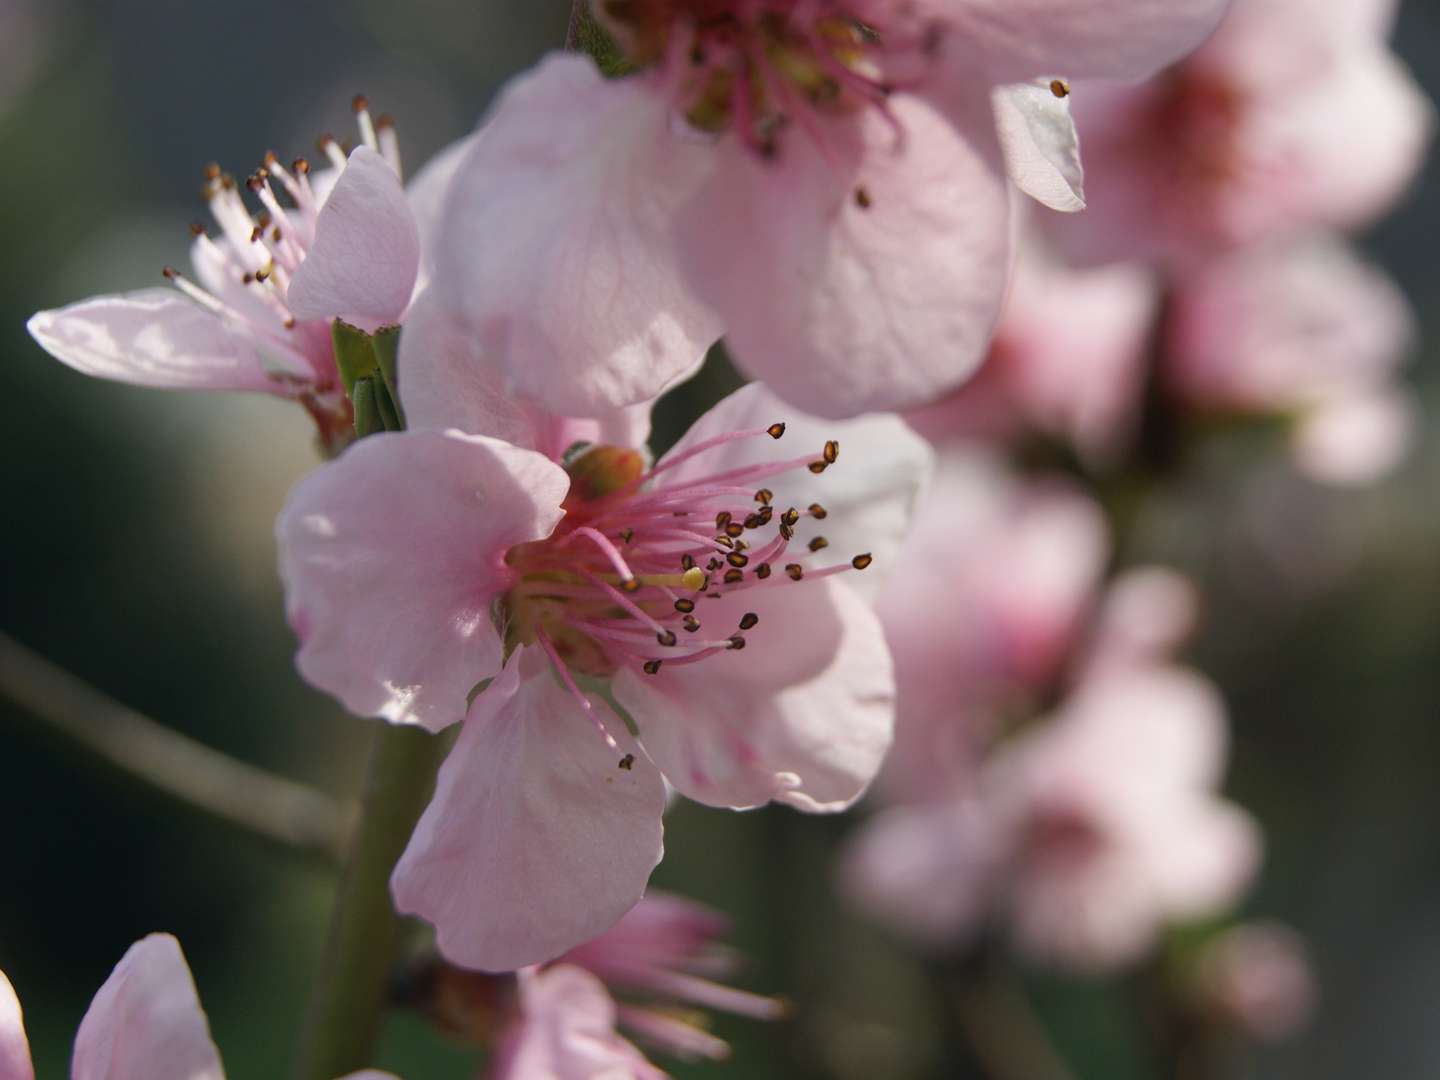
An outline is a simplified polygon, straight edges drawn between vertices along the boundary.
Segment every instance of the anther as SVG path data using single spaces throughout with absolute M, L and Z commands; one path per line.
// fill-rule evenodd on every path
M 700 621 L 694 615 L 686 615 L 682 621 L 682 625 L 687 632 L 692 633 L 698 631 L 701 627 Z
M 838 460 L 839 444 L 837 440 L 828 440 L 824 445 L 822 457 L 827 464 L 833 464 Z
M 1068 97 L 1071 91 L 1068 83 L 1060 79 L 1054 79 L 1049 83 L 1049 88 L 1054 96 L 1061 99 Z
M 873 561 L 873 556 L 869 553 L 864 553 L 855 556 L 851 561 L 852 567 L 857 570 L 863 570 L 869 567 Z
M 813 462 L 809 463 L 807 467 L 812 474 L 818 475 L 824 472 L 828 467 L 829 463 L 824 460 L 818 460 Z
M 696 561 L 690 554 L 686 553 L 681 556 L 680 563 L 683 570 L 688 571 L 696 568 Z
M 352 110 L 357 114 L 364 110 L 368 109 L 368 100 L 363 94 L 356 94 L 352 100 Z
M 739 623 L 740 629 L 748 631 L 758 624 L 759 620 L 758 613 L 750 612 L 743 615 Z
M 727 561 L 732 567 L 741 568 L 747 565 L 749 560 L 747 556 L 739 552 L 731 552 L 726 557 Z
M 178 271 L 172 266 L 167 265 L 162 268 L 162 276 L 171 281 L 175 280 L 180 276 Z
M 695 610 L 695 604 L 692 599 L 682 598 L 674 601 L 674 607 L 676 611 L 683 614 L 687 614 Z
M 730 550 L 734 546 L 734 542 L 729 536 L 722 534 L 714 537 L 714 542 L 718 545 Z
M 635 757 L 632 753 L 628 753 L 618 761 L 617 767 L 622 770 L 628 771 L 632 770 L 635 762 Z
M 807 546 L 810 552 L 817 552 L 828 547 L 828 540 L 823 536 L 816 536 L 810 540 Z
M 869 209 L 873 204 L 873 200 L 867 189 L 863 186 L 857 186 L 854 191 L 854 198 L 857 206 L 862 209 Z
M 785 570 L 788 576 L 793 580 L 799 582 L 803 577 L 803 567 L 797 563 L 786 564 Z
M 299 157 L 294 160 L 291 165 L 292 171 L 300 175 L 308 175 L 310 168 L 308 160 L 303 157 Z
M 780 439 L 786 431 L 786 424 L 782 422 L 778 422 L 771 425 L 767 428 L 767 433 L 774 439 Z
M 725 535 L 732 539 L 736 539 L 743 535 L 745 528 L 743 524 L 732 521 L 724 526 Z
M 746 644 L 746 640 L 742 635 L 737 633 L 728 639 L 728 647 L 733 650 L 740 650 L 744 648 Z
M 222 172 L 220 166 L 216 163 L 211 163 L 206 165 L 203 171 L 203 175 L 206 180 L 214 181 L 220 179 Z
M 621 584 L 622 591 L 629 594 L 633 594 L 639 591 L 642 586 L 642 582 L 637 578 L 631 578 L 624 580 Z
M 674 632 L 667 629 L 661 632 L 656 635 L 657 642 L 664 647 L 672 647 L 676 645 L 678 639 Z
M 647 674 L 654 675 L 658 673 L 661 667 L 662 661 L 658 659 L 652 659 L 645 662 L 642 666 L 643 671 Z
M 743 571 L 737 568 L 733 568 L 726 571 L 722 579 L 724 584 L 737 584 L 743 581 L 744 577 Z
M 624 543 L 629 544 L 632 542 L 634 534 L 633 529 L 627 528 L 620 531 L 618 535 Z
M 808 512 L 811 517 L 817 520 L 823 520 L 828 516 L 828 512 L 820 503 L 812 503 L 808 508 Z
M 793 539 L 794 533 L 793 527 L 782 520 L 778 528 L 780 536 L 786 541 Z
M 768 507 L 773 499 L 773 491 L 763 488 L 755 492 L 754 497 L 754 501 Z
M 772 569 L 769 563 L 760 563 L 753 570 L 755 576 L 759 579 L 763 580 L 769 577 Z
M 763 519 L 759 513 L 751 513 L 746 516 L 743 524 L 745 529 L 750 530 L 754 530 L 760 528 L 763 523 Z
M 197 238 L 205 234 L 205 228 L 203 224 L 196 222 L 189 224 L 189 229 L 191 236 Z
M 791 507 L 781 514 L 781 525 L 793 528 L 798 523 L 800 515 L 796 508 Z
M 722 511 L 716 514 L 715 523 L 716 530 L 725 530 L 732 520 L 733 516 L 730 511 Z

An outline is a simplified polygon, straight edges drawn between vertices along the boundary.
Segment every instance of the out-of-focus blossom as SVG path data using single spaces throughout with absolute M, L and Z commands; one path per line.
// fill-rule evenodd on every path
M 132 945 L 96 994 L 77 1031 L 71 1069 L 72 1080 L 224 1080 L 224 1070 L 179 943 L 169 934 L 153 934 Z M 0 972 L 0 1080 L 34 1080 L 19 1000 L 6 977 Z M 396 1080 L 389 1074 L 367 1069 L 350 1075 L 345 1080 Z
M 1169 390 L 1189 406 L 1207 410 L 1292 416 L 1296 462 L 1320 480 L 1362 483 L 1394 466 L 1407 450 L 1413 434 L 1416 408 L 1395 376 L 1414 333 L 1413 319 L 1404 297 L 1385 274 L 1359 260 L 1343 243 L 1327 236 L 1301 242 L 1261 246 L 1215 260 L 1182 277 L 1170 309 L 1166 378 Z
M 321 141 L 332 168 L 313 174 L 303 158 L 287 167 L 271 152 L 260 169 L 241 182 L 213 165 L 206 172 L 206 195 L 220 235 L 211 238 L 202 225 L 192 225 L 194 281 L 168 266 L 164 274 L 174 287 L 95 297 L 33 316 L 27 325 L 33 337 L 56 358 L 85 374 L 150 387 L 264 392 L 299 402 L 314 418 L 322 444 L 333 453 L 351 438 L 351 409 L 341 382 L 332 344 L 330 321 L 338 317 L 370 331 L 404 318 L 422 272 L 421 235 L 459 156 L 442 154 L 404 190 L 397 139 L 388 118 L 374 123 L 364 98 L 355 100 L 363 142 L 347 158 L 332 138 Z M 241 196 L 242 183 L 262 208 L 252 212 Z
M 1433 124 L 1432 106 L 1386 44 L 1396 6 L 1393 0 L 1237 0 L 1216 34 L 1189 58 L 1140 87 L 1076 85 L 1075 116 L 1084 140 L 1089 202 L 1087 214 L 1051 223 L 1071 253 L 1097 260 L 1145 258 L 1181 265 L 1207 253 L 1314 226 L 1349 228 L 1365 224 L 1386 211 L 1416 174 Z
M 1230 928 L 1206 944 L 1198 958 L 1195 974 L 1202 1004 L 1219 1013 L 1223 1019 L 1255 1039 L 1271 1041 L 1286 1038 L 1302 1028 L 1313 1012 L 1318 989 L 1303 938 L 1290 927 L 1270 922 L 1254 922 Z
M 986 361 L 973 380 L 949 398 L 933 406 L 906 414 L 908 422 L 935 443 L 964 436 L 1012 445 L 1035 435 L 1065 441 L 1089 462 L 1105 463 L 1128 443 L 1142 393 L 1158 304 L 1158 289 L 1151 275 L 1139 265 L 1121 265 L 1089 270 L 1071 270 L 1054 261 L 1036 244 L 1022 249 L 1005 309 Z
M 922 442 L 891 416 L 826 425 L 787 409 L 756 383 L 720 402 L 653 468 L 633 442 L 581 446 L 557 459 L 530 447 L 556 448 L 601 429 L 554 419 L 526 429 L 520 415 L 506 429 L 525 446 L 455 431 L 415 430 L 366 438 L 300 483 L 278 522 L 282 572 L 303 675 L 357 712 L 435 730 L 466 721 L 392 883 L 399 908 L 434 922 L 444 954 L 467 967 L 503 971 L 548 960 L 607 929 L 636 903 L 661 852 L 662 774 L 677 791 L 708 805 L 744 808 L 776 801 L 815 813 L 844 809 L 864 791 L 890 745 L 894 678 L 879 621 L 852 581 L 872 563 L 890 564 L 930 458 Z M 410 419 L 424 429 L 443 394 L 424 394 L 426 368 L 406 368 Z M 487 423 L 504 411 L 504 398 L 476 410 Z M 776 455 L 781 434 L 801 455 Z
M 552 57 L 504 91 L 449 192 L 436 282 L 440 303 L 478 364 L 494 363 L 516 391 L 580 416 L 646 399 L 686 371 L 721 331 L 741 367 L 811 413 L 830 416 L 924 404 L 962 382 L 983 359 L 1003 297 L 1010 242 L 1009 179 L 1053 208 L 1081 207 L 1079 152 L 1068 111 L 1068 76 L 1140 78 L 1193 48 L 1219 20 L 1225 0 L 1114 0 L 1081 16 L 1062 0 L 999 4 L 983 0 L 766 0 L 655 0 L 593 7 L 638 73 L 609 81 L 583 56 Z
M 47 58 L 54 22 L 64 14 L 65 5 L 53 3 L 40 4 L 32 0 L 0 0 L 0 117 L 4 116 L 10 106 L 33 82 Z
M 1103 573 L 1108 547 L 1103 516 L 1095 502 L 1061 481 L 1028 485 L 1019 482 L 989 453 L 951 444 L 940 449 L 935 477 L 918 506 L 915 522 L 876 606 L 897 666 L 897 742 L 886 771 L 887 780 L 915 796 L 920 790 L 951 789 L 957 775 L 992 736 L 1005 711 L 1023 708 L 1057 678 Z

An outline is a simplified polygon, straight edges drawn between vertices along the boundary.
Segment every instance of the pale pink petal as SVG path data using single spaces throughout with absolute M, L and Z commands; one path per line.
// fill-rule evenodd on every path
M 1359 485 L 1373 482 L 1394 469 L 1406 457 L 1421 429 L 1419 407 L 1413 396 L 1403 390 L 1381 390 L 1330 401 L 1306 415 L 1297 425 L 1290 440 L 1295 462 L 1308 476 L 1320 482 L 1337 485 Z
M 628 737 L 621 722 L 596 700 L 622 750 L 608 748 L 581 707 L 545 667 L 522 679 L 523 654 L 516 654 L 477 701 L 440 773 L 436 791 L 394 873 L 392 887 L 398 910 L 425 918 L 436 926 L 440 950 L 454 963 L 497 972 L 546 961 L 608 929 L 642 897 L 649 874 L 661 857 L 664 789 L 658 772 L 638 753 L 621 763 Z
M 76 1032 L 71 1080 L 224 1080 L 224 1071 L 197 995 L 195 985 L 177 940 L 168 934 L 151 934 L 132 946 L 97 993 Z
M 887 103 L 892 122 L 873 108 L 808 129 L 789 129 L 774 161 L 763 159 L 737 139 L 724 139 L 714 147 L 718 167 L 676 225 L 682 268 L 698 296 L 712 304 L 725 320 L 727 343 L 738 365 L 787 400 L 823 417 L 924 404 L 963 382 L 982 360 L 1002 302 L 1010 238 L 1008 191 L 988 95 L 947 117 L 918 97 L 901 93 Z
M 409 429 L 456 429 L 467 433 L 488 435 L 543 454 L 556 461 L 577 441 L 636 447 L 643 446 L 649 434 L 651 402 L 598 411 L 583 419 L 555 415 L 545 404 L 508 390 L 506 374 L 479 351 L 461 322 L 437 303 L 433 292 L 418 297 L 407 317 L 401 340 L 399 361 L 400 391 Z
M 0 971 L 0 1080 L 33 1080 L 33 1069 L 23 1021 L 23 1014 L 17 995 L 5 974 Z
M 339 1080 L 399 1080 L 399 1078 L 390 1073 L 376 1070 L 367 1069 L 347 1075 Z
M 751 383 L 737 390 L 708 410 L 660 461 L 661 466 L 700 442 L 732 432 L 763 429 L 779 421 L 787 425 L 779 442 L 764 436 L 737 440 L 694 457 L 661 475 L 659 487 L 678 485 L 735 468 L 812 454 L 818 461 L 827 441 L 839 442 L 839 460 L 818 476 L 801 467 L 767 482 L 781 511 L 790 505 L 802 510 L 817 502 L 829 512 L 823 521 L 804 521 L 797 527 L 796 542 L 802 545 L 817 533 L 826 537 L 838 563 L 868 551 L 875 562 L 862 573 L 846 576 L 847 584 L 870 596 L 897 568 L 896 562 L 917 499 L 929 480 L 934 461 L 930 449 L 897 417 L 879 414 L 838 421 L 817 419 L 778 399 L 764 383 Z
M 542 455 L 489 438 L 450 432 L 410 432 L 376 435 L 356 443 L 340 458 L 307 475 L 291 494 L 276 526 L 289 618 L 301 642 L 297 663 L 306 680 L 339 698 L 351 712 L 438 730 L 464 717 L 469 690 L 501 666 L 501 641 L 492 621 L 491 604 L 510 584 L 512 574 L 503 561 L 510 546 L 547 537 L 559 520 L 569 481 L 563 470 Z
M 1091 671 L 1103 666 L 1124 667 L 1163 661 L 1178 649 L 1194 630 L 1199 616 L 1199 596 L 1193 583 L 1178 572 L 1159 566 L 1129 568 L 1116 577 L 1108 590 L 1092 631 L 1085 665 Z
M 420 258 L 420 237 L 418 225 L 396 173 L 380 154 L 362 145 L 351 153 L 347 165 L 321 209 L 315 228 L 315 238 L 288 288 L 287 301 L 292 313 L 301 320 L 340 318 L 370 327 L 398 322 L 414 291 Z
M 1255 876 L 1261 861 L 1261 836 L 1255 820 L 1242 808 L 1216 798 L 1197 802 L 1176 815 L 1152 818 L 1140 841 L 1152 880 L 1167 917 L 1174 922 L 1214 915 L 1238 900 Z
M 1032 83 L 1021 83 L 996 88 L 992 94 L 999 136 L 1010 179 L 1026 194 L 1055 211 L 1076 212 L 1084 209 L 1084 176 L 1080 156 L 1079 138 L 1068 106 L 1068 93 L 1056 95 L 1049 79 Z
M 845 586 L 827 579 L 742 591 L 704 603 L 697 612 L 706 631 L 728 637 L 746 611 L 759 615 L 759 623 L 746 633 L 747 648 L 724 652 L 696 664 L 662 669 L 653 676 L 622 668 L 614 683 L 616 698 L 637 722 L 640 742 L 671 784 L 684 795 L 708 805 L 745 808 L 776 800 L 810 812 L 836 812 L 855 802 L 873 778 L 890 744 L 893 724 L 893 676 L 880 625 L 866 603 Z
M 929 0 L 928 4 L 950 22 L 946 38 L 947 62 L 980 64 L 996 82 L 1015 81 L 1059 72 L 1063 75 L 1136 79 L 1149 75 L 1195 48 L 1214 30 L 1229 5 L 1229 0 L 1095 0 L 1080 5 L 1072 0 Z
M 1226 1018 L 1250 1036 L 1261 1040 L 1278 1040 L 1293 1034 L 1309 1019 L 1315 1007 L 1319 990 L 1304 939 L 1290 927 L 1274 922 L 1249 922 L 1230 928 L 1205 943 L 1196 966 L 1196 976 L 1208 1002 Z
M 433 260 L 433 248 L 442 236 L 446 224 L 443 209 L 449 186 L 471 148 L 479 136 L 473 133 L 449 144 L 432 157 L 405 187 L 405 194 L 418 228 L 423 261 Z
M 254 340 L 228 327 L 223 320 L 172 289 L 156 288 L 121 295 L 97 297 L 33 315 L 26 325 L 34 339 L 55 358 L 84 374 L 143 386 L 182 389 L 245 390 L 283 393 L 283 388 L 266 375 L 262 352 Z
M 451 185 L 443 214 L 446 227 L 436 250 L 433 292 L 472 340 L 474 352 L 498 366 L 514 389 L 563 414 L 581 415 L 647 400 L 697 364 L 719 333 L 719 323 L 686 291 L 666 253 L 669 219 L 710 164 L 711 147 L 676 135 L 665 96 L 645 78 L 605 81 L 586 56 L 554 56 L 510 85 L 497 102 Z
M 641 1053 L 616 1032 L 617 1012 L 615 1003 L 598 978 L 583 970 L 566 964 L 539 970 L 519 972 L 521 1016 L 515 1028 L 509 1032 L 492 1073 L 492 1080 L 664 1080 L 665 1074 L 646 1060 Z

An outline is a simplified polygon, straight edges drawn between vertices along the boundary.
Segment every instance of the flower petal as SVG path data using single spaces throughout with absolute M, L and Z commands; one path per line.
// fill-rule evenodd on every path
M 706 805 L 748 808 L 776 800 L 812 812 L 836 812 L 855 802 L 873 778 L 889 746 L 893 727 L 893 675 L 880 624 L 866 603 L 844 585 L 825 579 L 737 592 L 700 608 L 701 621 L 715 633 L 730 634 L 745 611 L 760 616 L 747 649 L 728 651 L 692 665 L 662 669 L 653 676 L 622 669 L 614 682 L 616 698 L 637 721 L 640 742 L 675 789 Z
M 340 318 L 370 327 L 398 322 L 414 291 L 420 260 L 420 230 L 396 173 L 380 154 L 364 146 L 356 148 L 319 213 L 314 240 L 289 286 L 286 303 L 298 320 Z
M 283 392 L 282 386 L 267 377 L 257 343 L 227 326 L 223 320 L 171 289 L 155 288 L 120 295 L 100 296 L 33 315 L 26 325 L 33 338 L 55 358 L 84 374 L 143 386 L 168 388 Z
M 898 93 L 888 104 L 893 123 L 875 109 L 825 120 L 822 146 L 803 130 L 789 130 L 774 161 L 764 160 L 735 138 L 717 143 L 718 168 L 677 222 L 677 241 L 684 275 L 725 320 L 727 344 L 741 369 L 766 382 L 782 397 L 818 415 L 835 417 L 926 403 L 965 380 L 982 360 L 1002 302 L 1009 244 L 1008 191 L 989 104 L 959 129 L 920 98 Z
M 72 1080 L 156 1080 L 157 1076 L 189 1080 L 224 1080 L 223 1068 L 179 943 L 169 934 L 152 934 L 131 946 L 94 998 L 77 1031 L 72 1066 Z
M 436 925 L 439 949 L 454 963 L 497 972 L 548 960 L 606 930 L 638 902 L 662 851 L 663 784 L 654 767 L 637 755 L 628 768 L 616 766 L 620 756 L 605 745 L 578 704 L 545 669 L 521 679 L 522 650 L 479 697 L 439 775 L 437 790 L 391 878 L 397 910 L 422 917 Z M 622 744 L 628 742 L 623 726 L 612 717 L 611 731 Z
M 501 666 L 501 642 L 490 617 L 492 600 L 509 586 L 510 572 L 503 559 L 510 546 L 548 536 L 558 521 L 569 481 L 564 471 L 543 456 L 494 439 L 451 432 L 410 432 L 372 436 L 300 481 L 277 521 L 281 574 L 286 586 L 288 615 L 301 643 L 297 663 L 306 680 L 339 698 L 350 711 L 438 730 L 464 717 L 468 691 Z
M 1229 0 L 1092 0 L 1080 5 L 1071 0 L 937 0 L 930 5 L 940 10 L 951 26 L 946 38 L 947 64 L 978 63 L 998 82 L 1016 81 L 1056 72 L 1072 76 L 1138 79 L 1155 72 L 1198 46 L 1216 27 L 1229 5 Z M 963 56 L 951 57 L 950 50 Z
M 684 288 L 666 257 L 665 229 L 671 214 L 709 164 L 710 147 L 674 136 L 666 98 L 645 78 L 605 81 L 588 58 L 558 54 L 510 85 L 497 102 L 450 188 L 443 216 L 447 226 L 436 252 L 434 290 L 440 303 L 456 317 L 476 350 L 501 368 L 512 387 L 562 413 L 583 416 L 655 397 L 663 388 L 697 364 L 720 331 L 715 319 Z
M 0 1080 L 33 1080 L 34 1074 L 26 1035 L 23 1022 L 23 1014 L 17 995 L 5 974 L 0 971 Z
M 1062 212 L 1077 212 L 1084 209 L 1083 170 L 1080 158 L 1079 139 L 1068 105 L 1068 94 L 1056 95 L 1047 79 L 1032 83 L 1021 83 L 996 88 L 992 93 L 998 131 L 1010 178 L 1025 193 L 1051 209 Z

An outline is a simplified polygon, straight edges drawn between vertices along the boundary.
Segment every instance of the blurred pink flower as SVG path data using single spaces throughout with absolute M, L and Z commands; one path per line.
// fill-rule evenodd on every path
M 1253 1038 L 1269 1041 L 1280 1040 L 1296 1033 L 1308 1020 L 1314 1009 L 1318 989 L 1303 938 L 1290 927 L 1274 922 L 1252 922 L 1232 927 L 1205 944 L 1196 972 L 1203 1003 Z
M 882 416 L 828 425 L 791 411 L 787 430 L 780 403 L 756 383 L 720 402 L 652 469 L 635 445 L 583 446 L 558 460 L 531 448 L 553 440 L 554 422 L 525 428 L 522 415 L 506 428 L 527 446 L 451 431 L 418 430 L 369 437 L 300 482 L 277 523 L 281 564 L 302 674 L 355 712 L 438 730 L 466 721 L 392 883 L 399 908 L 436 923 L 442 952 L 464 966 L 500 971 L 545 961 L 607 929 L 636 903 L 661 852 L 662 775 L 679 792 L 708 805 L 742 808 L 778 801 L 815 813 L 844 809 L 864 791 L 890 744 L 894 680 L 879 621 L 851 580 L 875 558 L 884 568 L 897 546 L 930 455 L 899 420 Z M 777 461 L 773 441 L 783 433 L 805 453 Z M 424 394 L 406 405 L 421 428 L 429 415 Z M 425 386 L 426 368 L 413 367 L 407 385 Z M 491 419 L 505 410 L 492 402 L 478 414 Z M 810 525 L 824 519 L 828 540 Z
M 1008 299 L 987 358 L 974 379 L 941 403 L 906 414 L 908 422 L 935 443 L 963 436 L 1010 444 L 1038 435 L 1067 442 L 1089 463 L 1104 464 L 1127 445 L 1141 399 L 1158 304 L 1158 289 L 1149 272 L 1137 265 L 1121 265 L 1089 270 L 1071 270 L 1052 260 L 1037 243 L 1021 249 Z
M 375 125 L 363 99 L 356 101 L 363 141 L 347 158 L 332 139 L 322 141 L 332 168 L 313 175 L 303 158 L 286 169 L 273 153 L 244 183 L 263 208 L 255 214 L 245 205 L 235 179 L 212 165 L 207 172 L 206 197 L 221 234 L 213 239 L 197 224 L 190 258 L 198 283 L 167 267 L 164 275 L 175 286 L 93 298 L 34 315 L 27 324 L 31 334 L 53 356 L 84 374 L 150 387 L 259 391 L 299 401 L 314 417 L 322 442 L 333 451 L 349 441 L 351 416 L 333 353 L 329 321 L 337 316 L 369 330 L 403 319 L 421 276 L 421 234 L 458 159 L 456 152 L 441 154 L 406 190 L 401 187 L 398 142 L 387 120 Z M 294 205 L 284 208 L 272 181 L 277 181 Z
M 554 56 L 504 90 L 449 191 L 436 282 L 439 301 L 478 364 L 495 364 L 516 391 L 582 416 L 647 399 L 692 366 L 721 331 L 741 368 L 813 414 L 831 416 L 924 404 L 961 383 L 982 360 L 1002 301 L 1010 241 L 1008 177 L 1045 204 L 1069 211 L 1082 206 L 1078 151 L 1061 74 L 1135 79 L 1194 47 L 1216 25 L 1226 0 L 1110 0 L 1081 14 L 1061 0 L 998 4 L 985 0 L 659 0 L 593 8 L 640 72 L 607 81 L 586 57 Z
M 1172 304 L 1165 376 L 1169 389 L 1193 408 L 1293 416 L 1295 460 L 1315 478 L 1335 482 L 1365 482 L 1393 467 L 1409 448 L 1417 409 L 1395 374 L 1414 333 L 1413 317 L 1403 296 L 1384 273 L 1362 262 L 1337 238 L 1322 236 L 1249 249 L 1206 263 L 1180 279 Z
M 192 977 L 177 940 L 168 934 L 151 934 L 131 947 L 96 994 L 77 1031 L 71 1069 L 72 1080 L 224 1080 L 224 1070 L 199 1001 Z M 33 1072 L 19 1002 L 9 981 L 0 972 L 0 1080 L 33 1080 Z M 346 1080 L 396 1080 L 391 1074 L 368 1070 L 350 1074 Z
M 1072 254 L 1098 260 L 1141 258 L 1179 265 L 1210 252 L 1316 226 L 1349 228 L 1369 223 L 1393 203 L 1418 172 L 1433 124 L 1432 105 L 1386 45 L 1396 4 L 1391 0 L 1236 0 L 1218 32 L 1187 59 L 1140 87 L 1077 84 L 1072 101 L 1084 142 L 1090 199 L 1086 215 L 1049 222 Z

